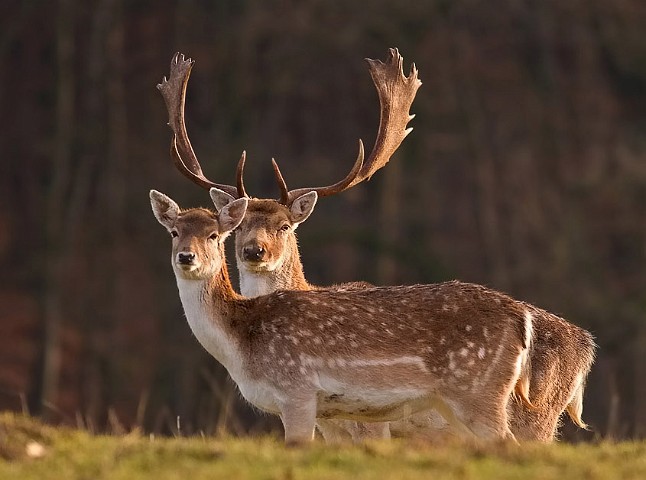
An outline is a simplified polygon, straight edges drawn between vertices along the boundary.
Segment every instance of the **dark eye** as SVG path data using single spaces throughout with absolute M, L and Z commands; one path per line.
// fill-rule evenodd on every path
M 282 225 L 279 231 L 284 232 L 288 231 L 290 229 L 290 225 L 289 224 L 286 224 Z
M 171 236 L 171 237 L 175 238 L 178 237 L 178 232 L 174 230 L 170 232 Z
M 209 236 L 210 241 L 211 240 L 217 240 L 218 238 L 218 234 L 216 233 L 214 233 Z

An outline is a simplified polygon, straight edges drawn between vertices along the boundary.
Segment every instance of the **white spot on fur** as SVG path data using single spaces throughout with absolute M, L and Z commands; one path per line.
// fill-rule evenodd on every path
M 485 355 L 485 351 L 484 347 L 480 347 L 478 351 L 478 358 L 480 359 L 484 359 Z

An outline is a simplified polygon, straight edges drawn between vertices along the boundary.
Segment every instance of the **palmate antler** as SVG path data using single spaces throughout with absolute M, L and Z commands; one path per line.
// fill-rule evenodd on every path
M 408 122 L 415 117 L 408 112 L 421 82 L 417 77 L 418 71 L 413 63 L 408 78 L 403 73 L 403 59 L 397 49 L 389 49 L 390 58 L 384 63 L 379 60 L 366 59 L 374 83 L 378 93 L 380 104 L 380 126 L 372 152 L 364 164 L 364 145 L 359 139 L 359 153 L 352 169 L 344 179 L 330 186 L 301 188 L 289 191 L 276 162 L 272 160 L 275 175 L 281 191 L 281 203 L 288 205 L 295 199 L 308 192 L 315 191 L 322 197 L 342 192 L 368 179 L 388 162 L 391 156 L 412 129 L 407 127 Z M 236 173 L 237 187 L 213 182 L 205 177 L 192 147 L 186 130 L 184 112 L 186 88 L 194 61 L 185 58 L 183 54 L 176 53 L 171 61 L 170 76 L 168 80 L 164 77 L 161 84 L 157 86 L 164 98 L 169 115 L 169 125 L 175 134 L 171 145 L 171 155 L 177 168 L 193 182 L 206 189 L 216 187 L 236 198 L 247 196 L 243 181 L 243 173 L 245 161 L 245 151 L 241 156 Z
M 418 78 L 418 71 L 413 63 L 408 78 L 403 74 L 403 58 L 396 48 L 390 48 L 387 62 L 365 58 L 378 93 L 380 104 L 380 125 L 374 147 L 367 161 L 363 163 L 364 155 L 363 141 L 359 140 L 359 153 L 353 169 L 347 177 L 337 184 L 326 187 L 304 188 L 288 191 L 286 184 L 275 161 L 273 161 L 274 172 L 281 191 L 281 203 L 290 204 L 294 199 L 310 191 L 317 191 L 319 196 L 329 196 L 346 190 L 370 178 L 375 172 L 387 164 L 393 154 L 403 141 L 406 136 L 412 131 L 412 127 L 406 129 L 407 123 L 415 117 L 408 112 L 418 89 L 422 83 Z

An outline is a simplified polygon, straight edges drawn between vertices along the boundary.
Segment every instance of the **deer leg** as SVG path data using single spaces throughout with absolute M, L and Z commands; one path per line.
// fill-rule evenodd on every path
M 353 441 L 352 434 L 349 428 L 350 420 L 344 420 L 317 419 L 317 427 L 327 444 L 334 444 Z
M 434 408 L 444 419 L 448 423 L 450 430 L 454 432 L 462 438 L 473 439 L 477 437 L 476 433 L 473 431 L 460 413 L 460 409 L 455 402 L 449 401 L 444 401 L 440 399 L 436 399 L 433 403 Z
M 316 421 L 316 410 L 317 404 L 315 396 L 304 400 L 291 399 L 282 405 L 280 415 L 285 431 L 285 441 L 288 446 L 296 446 L 311 442 L 314 436 Z
M 475 405 L 470 414 L 464 421 L 468 427 L 478 439 L 491 440 L 501 439 L 504 440 L 510 440 L 515 443 L 518 443 L 513 433 L 509 428 L 506 404 L 502 401 L 487 404 Z M 497 409 L 494 405 L 500 405 Z

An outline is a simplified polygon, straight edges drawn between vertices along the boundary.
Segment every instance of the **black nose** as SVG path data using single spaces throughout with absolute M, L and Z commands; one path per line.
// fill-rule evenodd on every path
M 195 258 L 195 254 L 193 253 L 188 253 L 180 252 L 178 255 L 178 260 L 180 264 L 190 265 L 194 260 Z
M 250 245 L 243 248 L 243 259 L 249 261 L 259 261 L 263 259 L 265 251 L 261 246 L 255 245 Z

